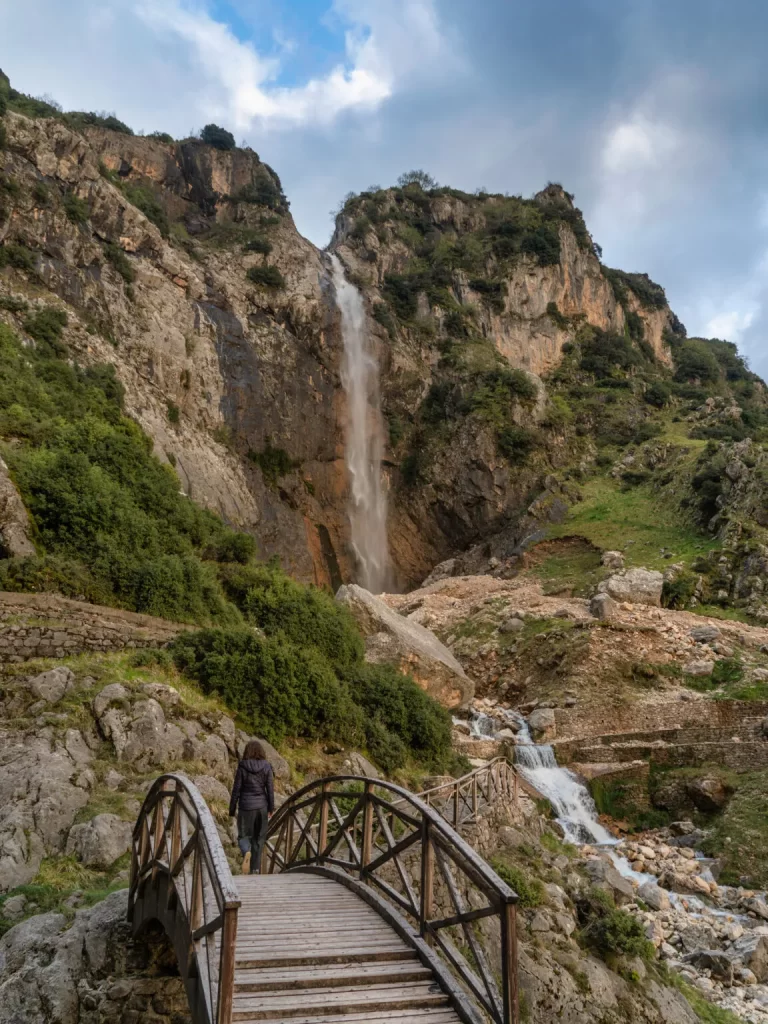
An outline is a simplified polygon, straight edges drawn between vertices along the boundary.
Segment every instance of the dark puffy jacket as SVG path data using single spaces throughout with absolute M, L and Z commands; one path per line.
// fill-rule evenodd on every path
M 265 760 L 249 760 L 240 760 L 237 769 L 233 786 L 229 810 L 230 816 L 235 816 L 239 805 L 240 811 L 246 811 L 264 809 L 271 813 L 274 809 L 273 769 L 269 762 Z

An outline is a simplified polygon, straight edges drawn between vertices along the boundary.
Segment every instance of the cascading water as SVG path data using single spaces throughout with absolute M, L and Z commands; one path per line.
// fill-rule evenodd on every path
M 363 300 L 357 288 L 347 280 L 340 259 L 331 253 L 332 277 L 336 292 L 336 300 L 341 314 L 344 355 L 341 374 L 347 401 L 346 462 L 351 484 L 350 515 L 351 540 L 359 572 L 359 582 L 370 592 L 379 593 L 386 589 L 390 575 L 390 563 L 386 529 L 387 503 L 381 477 L 381 465 L 383 453 L 383 436 L 380 405 L 378 363 L 371 350 L 366 324 Z
M 612 845 L 616 843 L 614 836 L 598 822 L 595 804 L 587 789 L 572 772 L 557 765 L 555 755 L 551 746 L 533 744 L 527 723 L 520 718 L 515 750 L 515 764 L 525 779 L 550 801 L 567 840 L 575 844 L 590 843 Z

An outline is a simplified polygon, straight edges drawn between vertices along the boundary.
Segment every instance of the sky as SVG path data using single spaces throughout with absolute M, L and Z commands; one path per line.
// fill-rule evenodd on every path
M 163 130 L 181 138 L 212 121 L 230 129 L 279 172 L 299 230 L 321 247 L 330 239 L 333 212 L 347 192 L 392 184 L 405 169 L 424 168 L 443 185 L 528 195 L 556 180 L 574 194 L 607 265 L 645 272 L 665 287 L 670 303 L 691 334 L 734 340 L 755 371 L 768 378 L 768 116 L 768 63 L 764 58 L 768 13 L 766 0 L 66 0 L 0 0 L 0 64 L 18 90 L 55 99 L 66 108 L 114 112 L 137 131 Z

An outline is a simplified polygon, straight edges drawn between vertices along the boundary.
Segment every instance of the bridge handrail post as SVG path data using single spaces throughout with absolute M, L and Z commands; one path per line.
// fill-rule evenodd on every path
M 219 1003 L 217 1024 L 231 1024 L 234 990 L 238 909 L 237 907 L 227 907 L 224 912 L 224 919 L 221 944 L 221 952 L 219 986 Z
M 502 906 L 501 923 L 502 967 L 502 987 L 504 1011 L 504 1024 L 518 1024 L 519 1016 L 517 966 L 517 949 L 516 908 L 514 903 L 507 902 Z
M 320 810 L 318 836 L 318 857 L 322 862 L 323 856 L 323 852 L 326 848 L 328 843 L 329 801 L 330 783 L 324 782 L 322 788 L 320 798 L 321 803 Z
M 433 940 L 429 930 L 429 923 L 434 913 L 434 851 L 428 819 L 422 818 L 422 837 L 420 895 L 420 914 L 419 931 L 421 936 L 431 945 Z
M 361 850 L 360 877 L 363 878 L 367 871 L 367 867 L 371 860 L 373 824 L 373 785 L 370 781 L 366 781 L 364 789 L 363 822 L 363 830 Z

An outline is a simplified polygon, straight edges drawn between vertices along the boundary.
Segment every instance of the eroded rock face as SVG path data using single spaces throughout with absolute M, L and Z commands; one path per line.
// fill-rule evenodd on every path
M 31 538 L 31 529 L 27 511 L 15 486 L 9 475 L 5 462 L 0 458 L 0 547 L 6 557 L 27 557 L 35 554 L 36 550 Z
M 475 689 L 460 664 L 447 648 L 429 630 L 392 610 L 382 599 L 354 584 L 340 588 L 336 596 L 337 600 L 347 606 L 357 622 L 366 639 L 366 659 L 375 663 L 390 662 L 411 675 L 422 688 L 447 708 L 464 706 L 471 698 Z
M 61 852 L 69 829 L 78 811 L 87 804 L 89 779 L 78 774 L 78 765 L 65 748 L 54 742 L 51 729 L 44 729 L 29 735 L 7 731 L 0 732 L 0 889 L 8 889 L 29 882 L 37 873 L 45 853 Z
M 640 568 L 621 570 L 599 584 L 598 591 L 607 594 L 616 601 L 655 606 L 660 606 L 663 583 L 663 574 L 657 571 Z
M 556 719 L 554 710 L 551 708 L 538 708 L 531 713 L 528 720 L 528 723 L 533 740 L 538 743 L 548 743 L 556 737 Z
M 132 823 L 122 820 L 114 814 L 105 813 L 97 815 L 89 821 L 72 827 L 67 838 L 66 854 L 75 854 L 82 863 L 90 867 L 106 869 L 129 849 L 131 841 Z
M 190 1017 L 182 981 L 174 975 L 173 958 L 163 937 L 155 934 L 144 941 L 133 940 L 127 920 L 127 889 L 114 893 L 92 908 L 77 913 L 71 926 L 63 915 L 52 913 L 31 917 L 9 930 L 0 940 L 0 1024 L 124 1024 L 147 1020 L 157 1024 L 188 1024 Z

